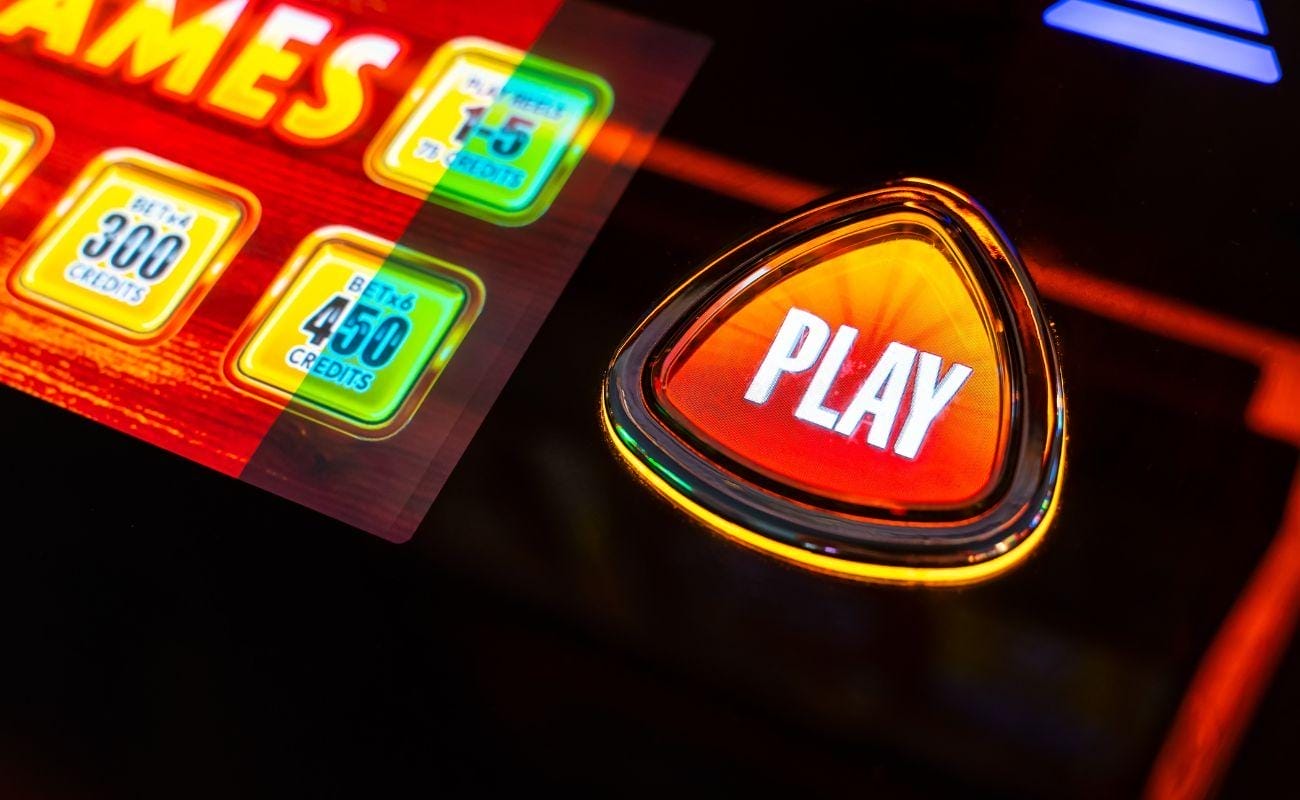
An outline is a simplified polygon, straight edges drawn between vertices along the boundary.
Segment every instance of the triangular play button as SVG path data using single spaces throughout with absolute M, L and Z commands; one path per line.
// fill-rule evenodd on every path
M 818 205 L 743 243 L 704 269 L 657 308 L 622 347 L 611 368 L 604 397 L 607 427 L 618 453 L 657 490 L 722 533 L 807 566 L 850 576 L 894 582 L 967 582 L 989 576 L 1023 559 L 1044 530 L 1057 495 L 1064 439 L 1064 409 L 1051 337 L 1025 270 L 997 227 L 971 199 L 940 184 L 910 179 L 887 188 Z

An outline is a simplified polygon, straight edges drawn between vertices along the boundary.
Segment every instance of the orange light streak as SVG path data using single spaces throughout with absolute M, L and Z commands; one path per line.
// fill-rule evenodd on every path
M 1145 796 L 1151 800 L 1195 800 L 1210 796 L 1222 778 L 1294 632 L 1300 612 L 1300 492 L 1300 470 L 1290 492 L 1282 526 L 1225 619 L 1195 673 L 1147 782 Z
M 642 168 L 681 182 L 691 184 L 715 193 L 771 210 L 784 212 L 822 197 L 831 192 L 830 188 L 750 165 L 686 143 L 664 138 L 652 138 L 637 130 L 614 122 L 607 122 L 589 148 L 591 154 L 611 162 L 623 161 L 634 164 L 643 157 Z
M 1262 373 L 1246 412 L 1247 426 L 1261 434 L 1300 446 L 1300 342 L 1276 332 L 1223 316 L 1174 299 L 1075 270 L 1048 264 L 1028 254 L 1028 265 L 1041 292 L 1048 297 L 1148 332 L 1257 364 Z

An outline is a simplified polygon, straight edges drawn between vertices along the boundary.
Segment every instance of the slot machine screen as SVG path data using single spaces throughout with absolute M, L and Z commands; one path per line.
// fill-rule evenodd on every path
M 1300 615 L 1300 209 L 1296 203 L 1300 12 L 1273 0 L 1070 0 L 749 5 L 627 0 L 0 0 L 0 428 L 4 439 L 0 795 L 16 797 L 388 797 L 551 788 L 613 794 L 779 791 L 802 795 L 1209 798 L 1271 794 L 1287 776 L 1300 688 L 1295 628 Z

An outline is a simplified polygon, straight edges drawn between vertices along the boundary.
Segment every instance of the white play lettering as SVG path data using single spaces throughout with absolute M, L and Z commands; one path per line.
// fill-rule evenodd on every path
M 886 449 L 894 426 L 895 419 L 902 401 L 917 353 L 915 349 L 896 342 L 891 342 L 856 394 L 835 428 L 836 432 L 851 437 L 866 414 L 873 416 L 866 443 L 879 449 Z
M 802 372 L 812 366 L 821 354 L 830 333 L 828 324 L 817 316 L 797 308 L 791 308 L 745 394 L 747 400 L 760 404 L 765 403 L 770 397 L 781 374 Z
M 910 459 L 915 458 L 933 421 L 948 404 L 972 373 L 972 368 L 962 364 L 954 364 L 940 382 L 938 377 L 942 359 L 938 356 L 930 353 L 921 353 L 917 370 L 910 412 L 894 448 L 894 452 Z
M 836 424 L 838 413 L 824 406 L 824 402 L 858 335 L 858 330 L 848 326 L 841 326 L 837 331 L 826 355 L 818 367 L 808 388 L 794 413 L 796 417 L 831 430 Z
M 866 443 L 878 449 L 887 449 L 915 366 L 910 408 L 892 452 L 907 459 L 915 459 L 931 427 L 974 371 L 969 367 L 955 362 L 941 378 L 942 357 L 891 341 L 842 414 L 826 406 L 826 400 L 860 332 L 847 324 L 838 327 L 832 340 L 829 325 L 817 315 L 791 307 L 744 395 L 746 400 L 761 405 L 769 401 L 782 375 L 802 373 L 818 365 L 794 413 L 796 418 L 852 438 L 865 417 L 871 417 Z

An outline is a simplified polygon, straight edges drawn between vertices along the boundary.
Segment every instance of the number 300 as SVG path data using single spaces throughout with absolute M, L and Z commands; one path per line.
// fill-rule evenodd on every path
M 141 280 L 152 283 L 163 279 L 188 247 L 188 241 L 181 235 L 172 232 L 159 237 L 157 229 L 149 223 L 140 223 L 130 228 L 130 222 L 124 214 L 113 212 L 102 218 L 99 232 L 85 238 L 81 248 L 81 256 L 96 261 L 106 258 L 110 266 L 121 271 L 134 269 Z

